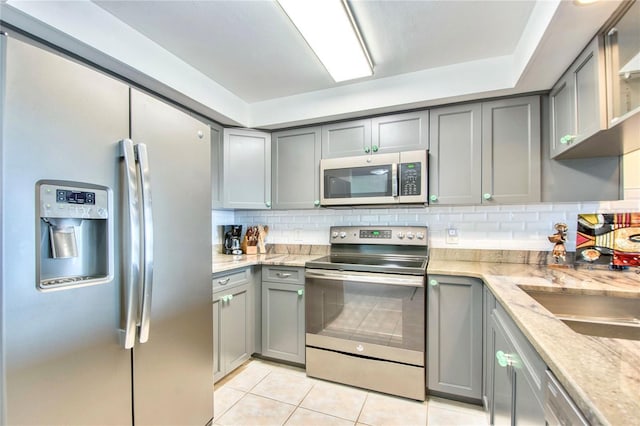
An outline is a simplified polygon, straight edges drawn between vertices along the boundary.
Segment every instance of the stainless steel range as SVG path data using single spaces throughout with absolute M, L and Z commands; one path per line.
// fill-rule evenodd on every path
M 310 376 L 419 400 L 425 400 L 425 280 L 428 257 L 427 227 L 331 227 L 331 255 L 306 263 L 305 301 L 306 305 L 306 373 Z

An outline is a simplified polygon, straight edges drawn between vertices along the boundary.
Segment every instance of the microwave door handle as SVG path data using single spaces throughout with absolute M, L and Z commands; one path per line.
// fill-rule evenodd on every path
M 396 163 L 392 163 L 392 196 L 394 197 L 398 197 L 398 164 Z

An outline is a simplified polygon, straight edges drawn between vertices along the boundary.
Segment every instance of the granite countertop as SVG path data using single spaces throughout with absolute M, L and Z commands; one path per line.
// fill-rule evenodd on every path
M 519 286 L 528 289 L 581 294 L 598 294 L 634 298 L 640 303 L 640 276 L 632 271 L 620 272 L 580 269 L 557 269 L 553 267 L 518 264 L 431 260 L 428 269 L 429 274 L 459 275 L 479 278 L 483 280 L 556 376 L 579 407 L 589 422 L 593 424 L 640 424 L 640 341 L 594 337 L 575 332 L 525 293 Z
M 482 279 L 528 339 L 574 400 L 591 424 L 639 424 L 640 414 L 640 341 L 595 337 L 579 334 L 571 329 L 524 292 L 521 288 L 580 294 L 600 294 L 640 299 L 640 275 L 632 271 L 624 272 L 565 268 L 561 269 L 533 264 L 483 262 L 473 261 L 451 261 L 431 258 L 428 268 L 428 274 L 469 276 Z M 299 267 L 303 267 L 306 261 L 318 258 L 325 253 L 290 254 L 284 253 L 233 256 L 213 253 L 213 274 L 244 267 L 262 264 Z
M 273 253 L 254 255 L 227 255 L 219 253 L 214 253 L 212 259 L 212 273 L 218 273 L 240 268 L 257 265 L 272 265 L 281 266 L 304 267 L 306 261 L 313 260 L 323 255 L 319 254 L 287 254 Z

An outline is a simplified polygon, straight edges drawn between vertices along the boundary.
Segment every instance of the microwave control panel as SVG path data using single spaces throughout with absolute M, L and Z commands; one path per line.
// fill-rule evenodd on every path
M 415 162 L 417 163 L 400 163 L 400 181 L 399 196 L 406 196 L 421 195 L 421 163 Z

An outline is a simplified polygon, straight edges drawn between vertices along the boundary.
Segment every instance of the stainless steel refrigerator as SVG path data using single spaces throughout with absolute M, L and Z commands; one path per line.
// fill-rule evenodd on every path
M 209 127 L 203 122 L 102 72 L 10 34 L 0 37 L 2 45 L 2 299 L 3 424 L 204 425 L 213 417 L 213 370 L 211 280 L 211 177 Z M 54 274 L 73 277 L 71 281 L 60 280 Z M 80 219 L 69 218 L 68 214 L 80 214 Z

